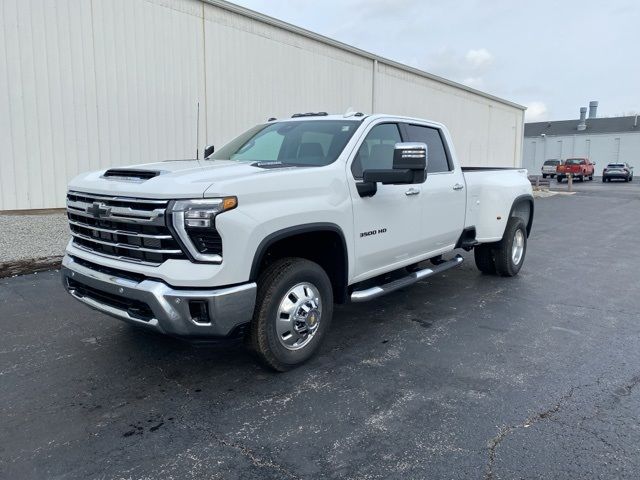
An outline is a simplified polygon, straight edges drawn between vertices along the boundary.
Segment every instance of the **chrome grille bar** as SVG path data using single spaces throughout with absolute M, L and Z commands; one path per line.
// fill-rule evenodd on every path
M 166 200 L 142 199 L 131 197 L 122 197 L 87 193 L 75 191 L 69 191 L 68 194 L 70 196 L 86 198 L 86 199 L 102 201 L 107 202 L 129 202 L 134 204 L 138 204 L 142 203 L 146 204 L 167 205 L 168 201 Z
M 152 249 L 148 248 L 140 247 L 123 243 L 115 243 L 97 239 L 90 236 L 85 235 L 74 232 L 71 232 L 72 236 L 78 238 L 88 241 L 116 248 L 121 248 L 138 251 L 145 252 L 157 253 L 162 254 L 173 254 L 173 255 L 182 253 L 180 249 L 174 250 Z
M 69 220 L 69 224 L 83 228 L 108 233 L 115 235 L 122 235 L 154 239 L 161 240 L 174 238 L 170 235 L 156 235 L 140 233 L 118 229 L 113 229 L 101 228 L 85 223 Z

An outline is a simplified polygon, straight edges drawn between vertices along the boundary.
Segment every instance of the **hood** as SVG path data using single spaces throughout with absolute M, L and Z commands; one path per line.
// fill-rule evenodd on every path
M 122 167 L 96 171 L 79 175 L 69 183 L 69 189 L 89 193 L 163 199 L 174 198 L 200 198 L 212 185 L 242 178 L 268 174 L 284 168 L 264 168 L 255 163 L 220 160 L 176 160 Z

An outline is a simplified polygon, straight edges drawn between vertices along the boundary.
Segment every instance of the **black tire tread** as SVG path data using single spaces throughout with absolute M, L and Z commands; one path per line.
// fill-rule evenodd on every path
M 527 247 L 526 236 L 526 227 L 521 217 L 511 217 L 508 222 L 504 232 L 503 239 L 499 242 L 497 247 L 494 252 L 496 271 L 499 275 L 509 277 L 516 276 L 525 260 Z M 522 228 L 525 236 L 525 249 L 520 264 L 517 268 L 514 268 L 511 258 L 511 242 L 515 233 L 518 228 Z
M 309 265 L 320 268 L 317 264 L 302 258 L 288 257 L 276 261 L 265 269 L 261 274 L 258 280 L 258 288 L 256 298 L 256 304 L 252 321 L 250 325 L 248 343 L 250 347 L 264 364 L 277 371 L 284 372 L 298 365 L 285 363 L 278 359 L 271 348 L 267 334 L 269 310 L 279 283 L 281 279 L 293 270 Z M 333 301 L 330 290 L 330 298 L 323 299 L 324 303 L 329 306 L 329 318 L 322 320 L 329 324 Z

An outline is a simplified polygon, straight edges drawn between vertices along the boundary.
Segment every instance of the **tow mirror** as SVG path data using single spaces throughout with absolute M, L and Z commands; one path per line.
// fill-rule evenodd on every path
M 426 143 L 412 142 L 394 144 L 392 169 L 368 169 L 363 172 L 363 182 L 357 184 L 357 188 L 361 197 L 374 196 L 377 190 L 376 183 L 389 184 L 411 184 L 422 183 L 426 178 L 426 173 L 428 162 L 428 149 Z
M 207 158 L 214 153 L 215 147 L 214 149 L 214 145 L 206 145 L 204 151 L 204 156 L 205 160 Z
M 365 183 L 372 182 L 378 182 L 384 184 L 411 184 L 424 182 L 426 175 L 426 170 L 428 162 L 427 147 L 426 143 L 419 143 L 396 143 L 393 153 L 393 158 L 392 169 L 368 169 L 363 172 L 363 180 Z
M 427 146 L 425 143 L 417 142 L 407 142 L 405 143 L 397 143 L 394 148 L 393 169 L 408 169 L 414 171 L 426 171 L 428 161 Z

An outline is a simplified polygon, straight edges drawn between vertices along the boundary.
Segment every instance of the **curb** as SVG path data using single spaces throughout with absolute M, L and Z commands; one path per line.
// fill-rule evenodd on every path
M 5 262 L 0 262 L 0 278 L 5 278 L 45 271 L 59 269 L 61 265 L 62 256 L 55 256 L 51 257 L 45 257 Z

